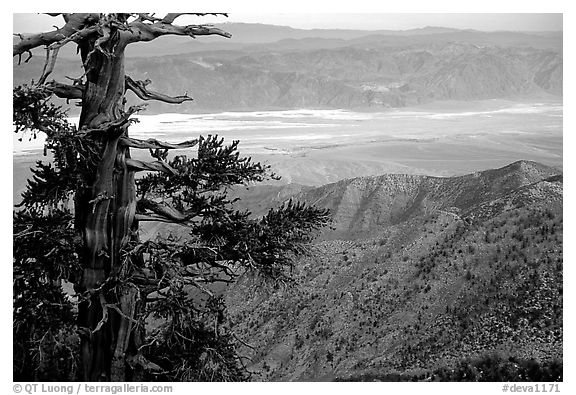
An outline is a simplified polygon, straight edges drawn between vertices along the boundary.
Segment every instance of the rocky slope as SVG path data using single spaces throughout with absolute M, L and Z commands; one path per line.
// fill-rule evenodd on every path
M 520 193 L 521 188 L 558 174 L 557 169 L 534 162 L 526 161 L 518 161 L 502 168 L 456 177 L 436 177 L 400 174 L 387 174 L 380 176 L 352 178 L 314 188 L 291 184 L 287 186 L 256 186 L 246 191 L 238 191 L 238 196 L 242 199 L 237 207 L 249 209 L 257 215 L 261 215 L 270 208 L 290 198 L 331 209 L 334 219 L 333 229 L 324 232 L 324 237 L 351 239 L 363 238 L 387 227 L 401 223 L 411 218 L 426 215 L 441 210 L 461 216 L 470 216 L 481 205 L 490 202 L 494 205 L 501 198 L 513 192 Z
M 318 188 L 292 191 L 299 199 L 333 209 L 335 229 L 324 232 L 319 242 L 312 246 L 311 255 L 299 262 L 295 270 L 299 286 L 267 292 L 250 278 L 228 291 L 227 297 L 236 330 L 255 349 L 245 348 L 257 380 L 318 380 L 353 379 L 368 374 L 416 374 L 425 377 L 439 367 L 453 368 L 462 359 L 491 353 L 541 361 L 562 358 L 562 176 L 555 169 L 524 160 L 503 168 L 455 178 L 440 178 L 393 175 L 348 180 Z

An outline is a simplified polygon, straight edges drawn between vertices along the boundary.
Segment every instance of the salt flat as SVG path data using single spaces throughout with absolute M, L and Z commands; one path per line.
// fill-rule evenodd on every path
M 198 135 L 217 134 L 229 141 L 240 140 L 241 153 L 272 164 L 275 171 L 283 177 L 283 181 L 317 185 L 345 178 L 386 173 L 407 173 L 446 176 L 499 167 L 520 159 L 532 160 L 554 166 L 562 166 L 562 129 L 563 109 L 562 100 L 515 101 L 498 99 L 466 102 L 440 102 L 408 108 L 369 112 L 357 112 L 337 109 L 327 110 L 301 109 L 281 111 L 226 112 L 210 114 L 178 114 L 138 115 L 139 122 L 130 128 L 131 136 L 139 138 L 155 138 L 176 142 L 198 137 Z M 41 156 L 42 138 L 29 141 L 26 135 L 21 142 L 14 136 L 14 193 L 15 199 L 22 190 L 29 166 Z M 77 118 L 71 118 L 70 122 L 77 122 Z

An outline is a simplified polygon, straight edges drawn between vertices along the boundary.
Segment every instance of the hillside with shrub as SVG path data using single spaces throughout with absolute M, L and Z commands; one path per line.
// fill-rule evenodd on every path
M 517 375 L 516 381 L 526 380 L 536 374 L 561 374 L 563 324 L 562 254 L 563 250 L 562 177 L 557 170 L 531 162 L 517 162 L 507 167 L 460 177 L 440 179 L 421 176 L 388 176 L 361 178 L 297 192 L 298 198 L 332 210 L 334 220 L 331 230 L 326 231 L 296 268 L 296 286 L 267 291 L 248 278 L 227 294 L 236 330 L 252 348 L 246 347 L 245 351 L 258 380 L 352 380 L 396 378 L 415 380 L 512 380 L 509 375 Z M 486 363 L 501 373 L 486 373 Z

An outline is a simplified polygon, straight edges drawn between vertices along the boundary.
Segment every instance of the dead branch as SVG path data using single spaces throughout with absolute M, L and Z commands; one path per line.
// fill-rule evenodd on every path
M 89 129 L 85 128 L 81 129 L 81 133 L 85 135 L 94 133 L 103 132 L 108 132 L 112 130 L 121 128 L 126 127 L 133 122 L 138 122 L 130 116 L 146 107 L 144 106 L 131 106 L 120 118 L 107 122 L 102 123 L 96 128 Z
M 176 223 L 177 221 L 172 220 L 166 217 L 154 214 L 135 214 L 135 220 L 142 222 L 159 222 L 172 223 Z M 185 222 L 180 224 L 185 225 Z
M 124 138 L 124 137 L 119 140 L 119 144 L 133 148 L 144 149 L 178 149 L 189 148 L 193 147 L 197 145 L 199 140 L 198 139 L 186 141 L 179 143 L 170 143 L 161 141 L 151 138 L 146 140 L 142 140 L 133 138 Z
M 138 208 L 142 208 L 171 221 L 172 222 L 179 223 L 186 222 L 196 215 L 194 214 L 185 214 L 177 210 L 169 205 L 165 203 L 159 203 L 146 199 L 142 199 L 138 201 Z
M 218 35 L 223 37 L 230 38 L 232 35 L 218 28 L 208 26 L 196 25 L 178 26 L 163 22 L 145 23 L 138 19 L 129 24 L 129 29 L 121 32 L 121 36 L 126 44 L 137 42 L 150 41 L 164 35 L 174 35 L 194 37 L 198 35 Z
M 145 100 L 156 100 L 168 103 L 175 104 L 180 104 L 186 101 L 192 101 L 193 99 L 186 94 L 174 97 L 163 94 L 153 91 L 148 90 L 146 87 L 150 82 L 149 80 L 141 81 L 134 81 L 131 77 L 127 76 L 125 78 L 126 90 L 130 90 L 136 94 L 140 99 Z
M 44 85 L 47 89 L 54 93 L 57 97 L 65 99 L 82 99 L 83 93 L 83 86 L 65 84 L 54 81 L 50 81 Z
M 50 44 L 50 48 L 54 49 L 59 48 L 65 45 L 70 42 L 78 42 L 94 34 L 99 32 L 99 28 L 98 24 L 93 26 L 90 26 L 82 29 L 69 36 L 67 36 L 60 40 L 54 42 Z
M 146 13 L 138 13 L 135 15 L 138 15 L 138 20 L 143 21 L 148 21 L 153 22 L 162 21 L 162 18 L 155 17 L 154 14 L 155 13 L 150 14 Z
M 98 21 L 100 17 L 100 14 L 94 13 L 77 13 L 75 14 L 64 14 L 66 23 L 63 27 L 50 32 L 45 32 L 29 35 L 18 35 L 22 39 L 13 45 L 13 56 L 20 55 L 33 49 L 43 45 L 47 46 L 60 41 L 64 40 L 80 31 L 84 30 L 86 26 L 92 25 Z
M 24 63 L 28 63 L 28 62 L 32 57 L 33 56 L 31 51 L 29 50 L 23 51 L 28 54 L 28 56 L 25 60 Z M 18 54 L 18 65 L 20 65 L 22 60 L 22 53 Z
M 43 69 L 42 74 L 38 81 L 37 85 L 41 85 L 45 82 L 47 77 L 51 74 L 54 68 L 59 50 L 60 48 L 50 49 L 50 47 L 46 47 L 46 60 Z
M 165 162 L 163 161 L 146 162 L 129 158 L 130 159 L 126 159 L 126 164 L 131 171 L 158 171 L 166 173 L 171 175 L 175 175 L 176 171 Z

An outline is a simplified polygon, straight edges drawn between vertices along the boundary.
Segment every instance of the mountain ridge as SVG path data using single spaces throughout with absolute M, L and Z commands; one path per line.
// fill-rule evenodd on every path
M 188 38 L 180 37 L 162 37 L 153 42 L 133 45 L 127 49 L 127 57 L 176 54 L 189 51 L 204 51 L 213 48 L 218 50 L 234 48 L 248 50 L 254 45 L 256 49 L 263 44 L 275 44 L 283 40 L 320 39 L 349 41 L 372 35 L 391 36 L 400 39 L 404 37 L 422 38 L 424 36 L 446 35 L 458 39 L 455 35 L 464 34 L 464 38 L 477 37 L 492 37 L 492 41 L 502 36 L 508 35 L 514 39 L 503 40 L 503 44 L 532 42 L 532 45 L 541 46 L 552 46 L 559 48 L 554 40 L 562 36 L 562 31 L 550 32 L 504 31 L 484 31 L 469 29 L 448 28 L 440 26 L 431 26 L 402 30 L 370 29 L 366 30 L 354 29 L 322 29 L 318 28 L 310 29 L 293 28 L 288 26 L 254 23 L 225 22 L 213 25 L 232 34 L 232 40 L 225 40 L 220 37 L 207 36 L 191 42 Z M 61 58 L 76 58 L 75 49 L 72 44 L 61 48 L 60 54 Z
M 453 371 L 469 358 L 484 358 L 491 354 L 490 360 L 533 360 L 537 363 L 553 363 L 562 357 L 562 175 L 558 170 L 535 162 L 519 161 L 501 168 L 450 178 L 396 175 L 358 178 L 330 184 L 327 189 L 371 186 L 368 181 L 393 184 L 388 195 L 377 192 L 373 185 L 365 191 L 366 201 L 362 202 L 356 190 L 316 202 L 321 207 L 335 207 L 333 229 L 327 231 L 310 248 L 311 254 L 299 260 L 294 269 L 297 287 L 265 291 L 249 277 L 225 293 L 235 330 L 255 349 L 244 348 L 256 380 L 277 381 L 359 380 L 363 377 L 409 377 L 437 381 L 436 370 Z M 421 180 L 442 181 L 448 188 L 431 197 L 418 191 Z M 292 196 L 314 204 L 318 187 L 296 191 Z M 388 210 L 386 222 L 373 221 L 377 210 Z M 375 225 L 358 234 L 358 224 L 364 222 Z M 482 372 L 472 370 L 472 377 L 482 377 Z M 461 207 L 445 207 L 455 202 Z M 351 207 L 358 210 L 340 213 Z M 459 196 L 451 196 L 460 187 Z M 427 200 L 428 210 L 422 208 Z
M 383 35 L 373 31 L 363 31 L 362 35 L 344 38 L 337 36 L 313 37 L 306 31 L 300 36 L 282 36 L 280 40 L 248 43 L 207 37 L 198 42 L 185 42 L 178 37 L 136 46 L 126 60 L 126 71 L 133 79 L 152 80 L 151 89 L 168 94 L 179 94 L 187 88 L 195 98 L 194 102 L 175 107 L 162 103 L 150 103 L 148 111 L 152 113 L 264 109 L 320 108 L 348 108 L 373 110 L 403 107 L 443 100 L 468 100 L 543 95 L 562 96 L 563 74 L 562 37 L 509 32 L 458 31 L 433 33 Z M 18 66 L 14 60 L 14 84 L 28 83 L 40 77 L 44 56 L 37 52 L 30 62 Z M 68 77 L 82 74 L 80 62 L 61 56 L 53 73 L 55 80 L 65 81 Z
M 540 182 L 549 182 L 545 180 L 562 173 L 558 169 L 532 161 L 520 160 L 498 169 L 487 170 L 461 176 L 449 177 L 438 177 L 421 175 L 391 174 L 358 177 L 342 180 L 317 187 L 307 187 L 290 184 L 286 186 L 266 186 L 271 191 L 266 194 L 268 205 L 259 198 L 257 207 L 248 207 L 240 202 L 240 207 L 252 209 L 256 216 L 262 215 L 266 210 L 289 199 L 293 199 L 330 209 L 334 215 L 337 231 L 332 230 L 324 232 L 334 238 L 348 237 L 361 238 L 382 227 L 396 224 L 416 215 L 440 209 L 457 214 L 466 214 L 482 203 L 500 198 L 523 187 Z M 258 192 L 240 193 L 241 199 Z M 251 187 L 257 191 L 261 189 Z

